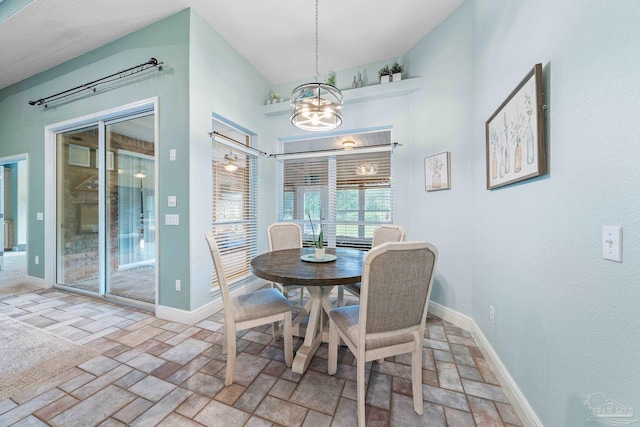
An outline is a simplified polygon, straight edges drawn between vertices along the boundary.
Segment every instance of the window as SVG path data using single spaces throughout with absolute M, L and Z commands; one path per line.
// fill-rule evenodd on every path
M 242 145 L 250 146 L 250 136 L 228 126 L 214 119 L 214 138 L 212 150 L 213 194 L 212 225 L 213 233 L 218 245 L 228 281 L 240 280 L 249 274 L 249 262 L 257 253 L 257 217 L 256 213 L 257 159 L 249 150 L 244 150 Z
M 374 230 L 377 225 L 391 222 L 392 208 L 392 201 L 390 159 L 390 152 L 364 155 L 342 156 L 336 159 L 337 178 L 336 183 L 336 242 L 338 246 L 360 247 L 370 245 Z
M 374 228 L 379 224 L 392 223 L 391 153 L 386 151 L 362 154 L 333 155 L 328 157 L 299 158 L 282 160 L 279 166 L 279 177 L 281 181 L 279 199 L 279 220 L 298 222 L 303 228 L 303 241 L 311 242 L 311 229 L 308 218 L 309 213 L 316 223 L 322 210 L 325 241 L 329 246 L 340 246 L 362 248 L 370 248 Z

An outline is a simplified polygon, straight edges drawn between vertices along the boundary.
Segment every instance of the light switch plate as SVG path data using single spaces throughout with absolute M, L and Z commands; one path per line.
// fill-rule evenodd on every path
M 622 262 L 622 227 L 618 226 L 603 226 L 602 231 L 602 255 L 604 259 L 606 259 L 618 262 Z
M 41 212 L 37 212 L 37 220 L 43 220 L 43 213 Z
M 170 149 L 169 152 L 169 160 L 171 161 L 175 161 L 176 159 L 176 149 Z
M 172 225 L 176 226 L 179 225 L 179 214 L 165 214 L 165 225 L 171 226 Z

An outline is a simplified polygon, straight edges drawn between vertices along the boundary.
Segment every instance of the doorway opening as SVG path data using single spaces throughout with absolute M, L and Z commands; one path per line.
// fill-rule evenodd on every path
M 27 199 L 28 186 L 27 181 L 28 177 L 27 170 L 27 154 L 0 158 L 0 282 L 4 286 L 12 286 L 25 283 L 28 275 L 27 268 Z

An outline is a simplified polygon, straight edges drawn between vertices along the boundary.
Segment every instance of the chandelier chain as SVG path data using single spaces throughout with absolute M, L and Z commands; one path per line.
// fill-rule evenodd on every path
M 315 67 L 315 79 L 317 83 L 319 81 L 318 60 L 319 55 L 318 54 L 318 46 L 319 42 L 318 29 L 318 0 L 316 0 L 316 4 L 315 25 Z

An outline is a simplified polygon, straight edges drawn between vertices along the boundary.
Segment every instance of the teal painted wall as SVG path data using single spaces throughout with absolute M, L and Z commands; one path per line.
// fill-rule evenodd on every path
M 212 129 L 212 112 L 220 116 L 255 135 L 252 139 L 255 147 L 266 150 L 266 119 L 262 112 L 263 98 L 262 93 L 268 90 L 269 86 L 262 76 L 219 35 L 206 24 L 196 13 L 191 12 L 189 71 L 190 148 L 189 159 L 190 199 L 189 197 L 191 279 L 190 283 L 191 309 L 195 309 L 211 301 L 212 265 L 210 253 L 203 234 L 212 230 L 212 171 L 211 167 L 212 141 L 208 134 Z M 272 186 L 275 180 L 266 181 L 268 186 Z M 266 169 L 273 165 L 265 164 Z M 261 240 L 267 237 L 259 235 Z
M 12 15 L 17 12 L 21 9 L 29 4 L 33 0 L 3 0 L 0 4 L 0 22 L 1 22 L 8 18 Z
M 44 130 L 45 126 L 156 96 L 159 98 L 159 134 L 157 163 L 159 180 L 157 198 L 166 200 L 167 195 L 181 194 L 188 198 L 188 171 L 189 127 L 188 95 L 189 11 L 184 11 L 65 63 L 0 91 L 0 157 L 25 153 L 29 153 L 28 273 L 32 276 L 44 278 L 44 263 L 34 264 L 35 254 L 44 260 L 44 221 L 36 221 L 36 212 L 44 212 Z M 188 310 L 189 304 L 188 294 L 166 296 L 175 284 L 167 281 L 167 277 L 175 274 L 188 279 L 189 271 L 188 249 L 189 235 L 159 224 L 160 250 L 158 264 L 160 271 L 160 304 Z M 163 73 L 153 72 L 140 79 L 134 78 L 121 85 L 99 88 L 98 92 L 47 108 L 27 105 L 28 100 L 44 97 L 146 61 L 152 56 L 166 62 Z M 185 155 L 180 161 L 169 163 L 166 146 L 176 148 Z M 163 218 L 167 208 L 160 202 L 158 218 Z M 187 220 L 189 211 L 184 204 L 182 219 Z

